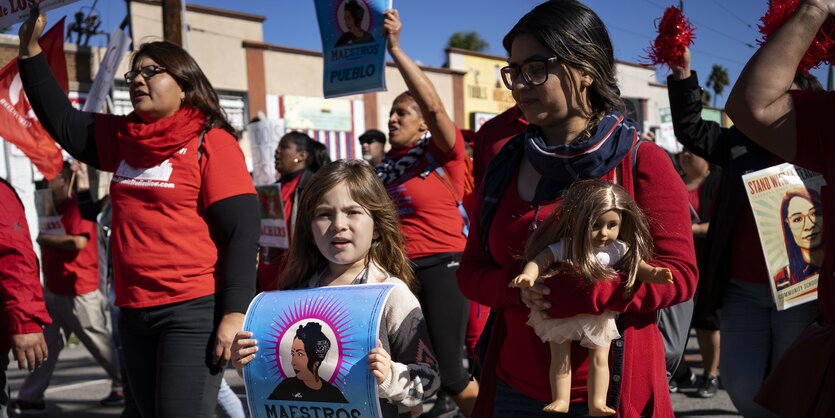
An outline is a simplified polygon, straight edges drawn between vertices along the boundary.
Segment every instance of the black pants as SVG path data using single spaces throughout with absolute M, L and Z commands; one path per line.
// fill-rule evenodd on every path
M 210 363 L 214 344 L 214 333 L 218 320 L 215 310 L 215 296 L 208 296 L 189 301 L 156 307 L 136 309 L 122 308 L 120 312 L 119 325 L 130 390 L 143 417 L 147 418 L 202 417 L 213 416 L 223 371 Z
M 433 349 L 438 361 L 443 390 L 451 395 L 457 395 L 465 389 L 470 380 L 470 375 L 463 362 L 466 357 L 464 343 L 469 311 L 469 302 L 461 292 L 457 284 L 456 273 L 462 253 L 445 253 L 412 260 L 416 264 L 415 273 L 420 286 L 419 300 L 426 320 Z

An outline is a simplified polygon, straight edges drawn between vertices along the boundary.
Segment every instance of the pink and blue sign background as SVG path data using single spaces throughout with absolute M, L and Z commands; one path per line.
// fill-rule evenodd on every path
M 367 354 L 377 344 L 380 321 L 386 299 L 393 286 L 389 284 L 370 284 L 365 285 L 337 286 L 298 290 L 263 292 L 252 301 L 245 318 L 244 329 L 251 331 L 258 342 L 258 354 L 244 369 L 244 381 L 252 417 L 270 417 L 290 416 L 308 414 L 324 416 L 324 408 L 330 408 L 337 417 L 342 411 L 353 417 L 380 417 L 376 380 L 367 368 Z M 320 377 L 339 389 L 349 402 L 344 404 L 268 400 L 269 396 L 279 383 L 295 374 L 290 364 L 290 348 L 298 327 L 312 322 L 318 322 L 332 344 L 319 370 Z

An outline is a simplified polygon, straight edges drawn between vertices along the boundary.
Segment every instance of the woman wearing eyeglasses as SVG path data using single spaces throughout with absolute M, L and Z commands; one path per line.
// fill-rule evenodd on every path
M 481 198 L 472 218 L 471 232 L 457 276 L 465 296 L 497 310 L 483 369 L 479 396 L 474 417 L 553 417 L 542 410 L 552 399 L 549 381 L 549 348 L 526 323 L 531 309 L 546 311 L 549 316 L 562 318 L 583 314 L 596 315 L 608 310 L 621 313 L 619 330 L 624 339 L 613 342 L 608 405 L 622 417 L 673 417 L 665 370 L 664 346 L 655 323 L 657 310 L 692 298 L 697 278 L 687 192 L 665 152 L 650 142 L 635 148 L 639 133 L 635 125 L 624 117 L 615 76 L 613 50 L 604 24 L 593 11 L 575 0 L 552 0 L 535 7 L 513 27 L 503 41 L 509 54 L 508 65 L 500 72 L 530 127 L 509 141 L 491 162 L 479 189 Z M 671 285 L 639 284 L 632 294 L 624 294 L 625 277 L 589 286 L 569 270 L 556 265 L 555 278 L 520 291 L 507 285 L 521 270 L 520 258 L 527 238 L 557 207 L 562 192 L 575 180 L 598 178 L 624 185 L 650 220 L 650 231 L 655 244 L 655 256 L 648 264 L 671 269 L 675 280 Z M 572 378 L 569 417 L 587 416 L 588 358 L 580 346 L 572 347 Z
M 399 39 L 402 26 L 397 10 L 385 11 L 384 29 L 388 50 L 406 83 L 408 90 L 395 98 L 390 113 L 388 126 L 391 149 L 376 170 L 398 210 L 401 220 L 401 230 L 406 240 L 406 251 L 414 266 L 420 289 L 418 297 L 426 317 L 431 340 L 438 362 L 443 391 L 453 398 L 466 416 L 470 413 L 479 387 L 462 363 L 465 357 L 463 348 L 470 303 L 461 293 L 456 283 L 455 275 L 466 240 L 465 220 L 462 216 L 460 202 L 463 196 L 466 158 L 463 136 L 446 112 L 440 98 L 430 80 L 399 46 Z M 445 402 L 437 402 L 439 412 Z
M 235 333 L 241 329 L 245 310 L 254 292 L 256 247 L 259 232 L 257 199 L 232 127 L 228 124 L 211 84 L 188 53 L 174 44 L 163 42 L 144 43 L 133 55 L 126 78 L 134 111 L 125 117 L 75 111 L 54 79 L 37 43 L 47 19 L 36 9 L 20 29 L 20 69 L 24 88 L 41 123 L 56 141 L 74 157 L 94 167 L 115 173 L 110 188 L 112 206 L 112 250 L 116 303 L 121 311 L 119 323 L 130 388 L 143 417 L 204 417 L 213 414 L 223 369 L 231 355 L 230 346 Z

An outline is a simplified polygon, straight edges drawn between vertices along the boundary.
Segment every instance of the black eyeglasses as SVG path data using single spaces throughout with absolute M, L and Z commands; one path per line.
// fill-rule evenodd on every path
M 528 86 L 532 87 L 544 84 L 547 80 L 549 74 L 548 69 L 549 64 L 558 60 L 557 56 L 549 58 L 536 58 L 525 62 L 521 65 L 511 64 L 500 69 L 504 85 L 509 89 L 513 89 L 514 80 L 521 74 L 523 82 Z
M 132 84 L 133 80 L 140 74 L 146 81 L 154 76 L 167 70 L 165 67 L 157 65 L 149 65 L 137 70 L 138 69 L 131 70 L 124 74 L 124 78 L 127 84 Z

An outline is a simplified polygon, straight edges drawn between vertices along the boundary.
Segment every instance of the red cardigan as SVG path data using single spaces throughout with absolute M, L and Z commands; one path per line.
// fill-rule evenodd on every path
M 671 268 L 675 282 L 671 285 L 655 285 L 637 284 L 634 297 L 624 300 L 622 281 L 606 281 L 589 288 L 583 281 L 569 275 L 555 276 L 547 281 L 552 291 L 550 298 L 553 307 L 548 313 L 555 317 L 568 317 L 583 313 L 598 314 L 606 310 L 630 313 L 624 316 L 625 353 L 618 416 L 631 417 L 648 414 L 654 417 L 674 417 L 666 380 L 663 342 L 655 324 L 656 310 L 692 298 L 696 288 L 697 272 L 686 190 L 666 153 L 654 144 L 646 143 L 639 148 L 634 183 L 636 201 L 646 214 L 655 243 L 657 257 L 649 264 Z M 480 246 L 479 208 L 473 213 L 468 243 L 458 271 L 459 285 L 465 296 L 479 303 L 503 310 L 507 334 L 497 355 L 488 355 L 496 364 L 486 364 L 475 417 L 491 417 L 495 378 L 502 379 L 516 391 L 544 402 L 551 402 L 548 374 L 550 357 L 548 345 L 542 342 L 526 324 L 529 311 L 521 302 L 518 289 L 508 288 L 507 283 L 521 271 L 521 263 L 518 259 L 535 217 L 539 223 L 554 210 L 557 204 L 543 205 L 537 210 L 519 198 L 516 178 L 511 182 L 499 204 L 488 239 L 492 255 L 498 265 L 491 263 Z M 586 401 L 587 351 L 576 344 L 572 350 L 572 401 Z
M 0 321 L 2 328 L 0 335 L 0 355 L 6 355 L 10 348 L 11 336 L 19 334 L 41 333 L 44 326 L 52 322 L 45 307 L 37 260 L 33 248 L 23 207 L 14 190 L 5 181 L 0 181 Z

